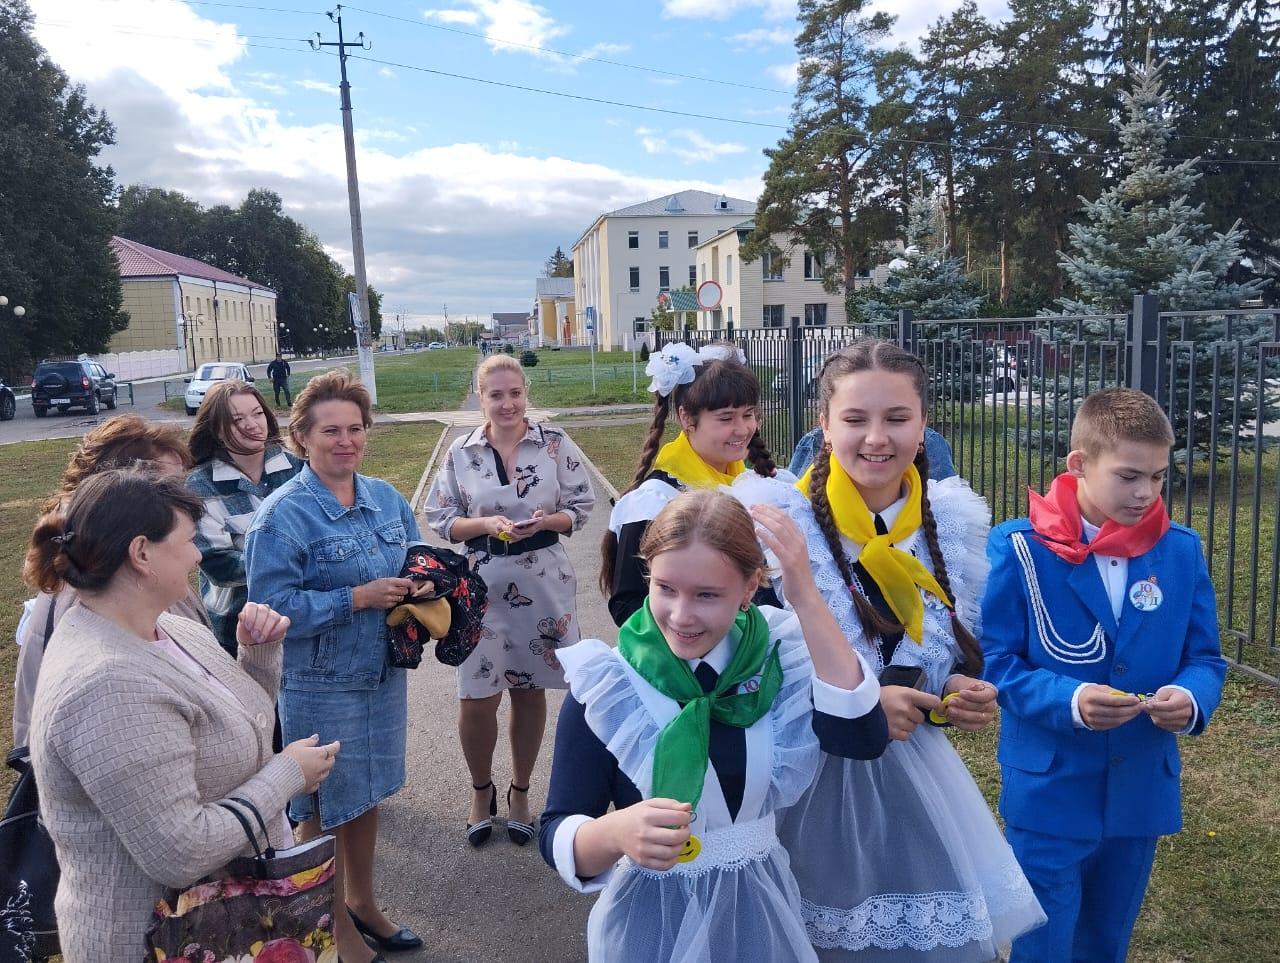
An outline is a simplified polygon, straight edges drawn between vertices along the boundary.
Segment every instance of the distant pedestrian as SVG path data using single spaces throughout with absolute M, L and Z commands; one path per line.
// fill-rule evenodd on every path
M 276 406 L 280 406 L 280 395 L 283 390 L 288 408 L 292 406 L 292 399 L 288 380 L 291 373 L 291 368 L 288 362 L 284 360 L 281 353 L 277 351 L 275 358 L 267 367 L 267 376 L 271 379 L 274 392 Z

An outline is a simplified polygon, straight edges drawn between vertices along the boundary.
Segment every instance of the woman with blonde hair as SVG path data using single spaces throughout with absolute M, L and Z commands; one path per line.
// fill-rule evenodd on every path
M 302 470 L 302 460 L 284 449 L 275 415 L 256 386 L 235 380 L 216 382 L 205 395 L 192 428 L 189 445 L 195 468 L 188 477 L 187 486 L 203 499 L 204 509 L 195 542 L 201 551 L 199 583 L 201 595 L 219 642 L 234 656 L 236 620 L 248 597 L 244 555 L 245 537 L 256 510 L 263 500 Z
M 521 847 L 536 835 L 528 798 L 530 780 L 545 729 L 546 689 L 565 687 L 557 650 L 579 640 L 576 600 L 576 575 L 561 540 L 584 526 L 595 499 L 582 454 L 562 429 L 534 423 L 527 418 L 528 383 L 521 365 L 509 355 L 495 354 L 481 362 L 475 379 L 486 423 L 451 444 L 423 508 L 430 527 L 444 539 L 465 543 L 469 559 L 490 589 L 481 643 L 458 669 L 459 735 L 474 789 L 465 831 L 470 845 L 481 846 L 490 838 L 498 797 L 492 778 L 492 762 L 497 736 L 497 711 L 504 689 L 509 693 L 512 776 L 506 793 L 508 838 Z
M 418 526 L 406 499 L 387 482 L 359 474 L 372 418 L 369 392 L 344 369 L 314 376 L 294 400 L 289 428 L 290 445 L 306 462 L 304 469 L 261 502 L 244 543 L 249 599 L 269 605 L 292 621 L 285 643 L 279 709 L 285 740 L 317 732 L 324 741 L 342 741 L 343 755 L 318 794 L 318 812 L 309 796 L 295 797 L 289 810 L 307 838 L 333 829 L 337 839 L 335 942 L 345 963 L 369 963 L 376 958 L 361 938 L 364 934 L 386 950 L 410 949 L 422 945 L 415 933 L 392 922 L 380 908 L 374 890 L 374 858 L 378 827 L 378 804 L 404 786 L 407 715 L 406 670 L 390 665 L 386 612 L 414 593 L 414 582 L 399 576 L 411 541 L 419 540 Z
M 117 468 L 145 465 L 163 475 L 181 475 L 190 467 L 191 457 L 177 427 L 151 423 L 136 415 L 119 415 L 105 421 L 86 434 L 70 458 L 58 491 L 48 497 L 41 508 L 44 513 L 55 512 L 66 506 L 79 485 L 95 474 Z M 31 708 L 46 644 L 59 619 L 69 610 L 77 598 L 74 586 L 64 584 L 55 592 L 42 592 L 30 601 L 17 630 L 17 641 L 20 649 L 16 671 L 13 719 L 14 745 L 27 745 Z M 170 613 L 208 625 L 209 619 L 199 596 L 189 588 L 170 607 Z

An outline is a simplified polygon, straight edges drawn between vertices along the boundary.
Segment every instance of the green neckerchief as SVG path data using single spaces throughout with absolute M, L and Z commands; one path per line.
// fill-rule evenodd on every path
M 766 620 L 754 604 L 736 617 L 731 633 L 736 641 L 732 657 L 711 693 L 705 693 L 686 662 L 672 652 L 651 613 L 648 599 L 619 629 L 618 652 L 637 673 L 662 694 L 683 705 L 681 712 L 660 732 L 653 760 L 652 797 L 689 802 L 696 810 L 702 792 L 708 761 L 710 720 L 745 729 L 762 717 L 770 709 L 783 681 L 777 643 L 769 650 L 769 632 Z M 758 691 L 723 696 L 757 674 L 762 674 Z

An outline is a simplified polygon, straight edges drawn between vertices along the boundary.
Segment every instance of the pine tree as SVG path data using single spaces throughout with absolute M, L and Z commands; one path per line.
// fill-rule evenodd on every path
M 847 309 L 850 317 L 858 317 L 869 323 L 894 321 L 900 310 L 911 309 L 919 320 L 974 317 L 982 297 L 973 292 L 964 275 L 961 259 L 950 255 L 942 239 L 942 210 L 937 200 L 919 196 L 910 205 L 906 250 L 891 269 L 884 285 L 867 287 L 847 297 Z
M 876 180 L 865 167 L 873 147 L 866 128 L 878 55 L 875 46 L 887 37 L 893 18 L 886 14 L 870 12 L 871 0 L 799 0 L 796 49 L 799 60 L 797 91 L 788 131 L 775 148 L 765 151 L 770 160 L 751 233 L 741 250 L 743 262 L 750 262 L 769 252 L 779 265 L 788 259 L 787 253 L 775 250 L 773 235 L 784 234 L 798 246 L 817 255 L 823 271 L 823 286 L 830 292 L 845 289 L 867 264 L 883 217 L 875 203 Z
M 560 246 L 556 247 L 555 253 L 544 262 L 544 277 L 551 278 L 573 278 L 573 260 L 565 255 Z

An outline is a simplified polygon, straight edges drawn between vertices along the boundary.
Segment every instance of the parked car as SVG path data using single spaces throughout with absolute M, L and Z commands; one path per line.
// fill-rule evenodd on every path
M 0 421 L 11 420 L 16 416 L 16 398 L 14 392 L 0 379 Z
M 437 341 L 432 341 L 427 346 L 428 350 L 437 350 L 446 348 L 445 343 Z
M 83 407 L 88 413 L 97 415 L 102 405 L 110 410 L 116 408 L 118 391 L 114 373 L 109 373 L 97 362 L 82 359 L 78 360 L 44 360 L 37 365 L 32 377 L 31 400 L 36 417 L 45 417 L 50 407 L 56 407 L 61 414 L 73 407 Z
M 202 402 L 206 392 L 215 382 L 223 380 L 239 380 L 252 385 L 254 380 L 244 364 L 232 362 L 218 362 L 203 364 L 191 378 L 186 378 L 187 386 L 184 397 L 185 410 L 188 415 L 194 415 Z

